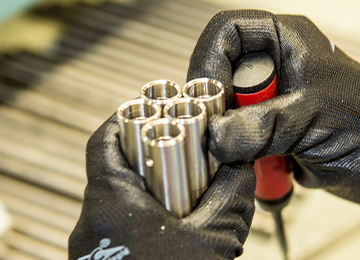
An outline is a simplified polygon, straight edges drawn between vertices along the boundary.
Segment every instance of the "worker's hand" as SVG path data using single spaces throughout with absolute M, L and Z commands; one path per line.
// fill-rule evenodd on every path
M 187 80 L 200 77 L 208 77 L 218 79 L 226 85 L 226 98 L 228 106 L 232 98 L 232 78 L 233 66 L 242 53 L 264 51 L 270 54 L 275 61 L 279 82 L 279 96 L 271 100 L 259 104 L 228 111 L 224 116 L 214 116 L 210 124 L 210 151 L 223 162 L 249 162 L 259 158 L 274 154 L 281 155 L 292 155 L 302 168 L 295 171 L 297 180 L 306 187 L 321 188 L 353 201 L 360 202 L 360 65 L 348 57 L 320 32 L 316 26 L 306 18 L 301 16 L 274 15 L 263 11 L 226 11 L 218 14 L 211 20 L 202 34 L 192 55 Z
M 69 259 L 106 259 L 110 255 L 115 259 L 145 259 L 149 260 L 174 259 L 232 259 L 241 254 L 243 250 L 242 246 L 248 234 L 254 211 L 255 176 L 251 164 L 245 164 L 241 166 L 223 166 L 202 199 L 199 206 L 187 217 L 180 219 L 176 218 L 145 190 L 145 182 L 143 178 L 129 169 L 123 155 L 120 150 L 119 131 L 116 115 L 112 115 L 91 137 L 87 146 L 87 168 L 88 182 L 81 216 L 69 240 Z

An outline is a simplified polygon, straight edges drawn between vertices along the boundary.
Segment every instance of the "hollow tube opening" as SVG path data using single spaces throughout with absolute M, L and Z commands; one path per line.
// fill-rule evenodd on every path
M 161 83 L 148 86 L 147 90 L 146 88 L 145 91 L 145 96 L 149 98 L 150 99 L 158 99 L 162 100 L 170 98 L 175 96 L 178 95 L 178 91 L 175 86 L 175 85 L 170 82 L 168 82 L 164 84 Z
M 147 137 L 152 141 L 156 141 L 156 142 L 168 140 L 174 138 L 180 134 L 180 130 L 179 129 L 176 125 L 172 124 L 157 124 L 150 128 L 147 133 Z
M 191 85 L 185 90 L 187 95 L 194 98 L 206 98 L 217 95 L 217 94 L 221 92 L 221 88 L 218 85 L 211 82 L 199 82 L 192 85 Z
M 178 119 L 185 118 L 191 118 L 199 115 L 202 111 L 200 107 L 195 103 L 189 102 L 184 102 L 182 103 L 177 103 L 172 106 L 168 111 L 169 115 L 174 118 L 180 118 Z
M 146 103 L 142 103 L 144 104 L 133 104 L 128 107 L 125 110 L 124 108 L 123 115 L 124 117 L 130 120 L 135 120 L 133 119 L 139 120 L 148 118 L 152 116 L 156 113 L 156 110 L 150 105 Z

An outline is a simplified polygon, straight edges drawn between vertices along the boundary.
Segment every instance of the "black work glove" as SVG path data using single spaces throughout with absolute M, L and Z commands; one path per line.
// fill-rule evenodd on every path
M 248 234 L 254 211 L 255 176 L 250 163 L 239 166 L 226 165 L 222 167 L 196 209 L 187 217 L 180 219 L 176 218 L 145 190 L 145 182 L 143 178 L 129 169 L 120 148 L 119 131 L 116 115 L 112 115 L 91 137 L 87 146 L 87 167 L 88 184 L 86 188 L 82 212 L 79 220 L 69 239 L 69 259 L 127 259 L 167 260 L 174 259 L 184 260 L 193 259 L 232 259 L 241 254 L 243 250 L 242 246 Z M 90 254 L 95 254 L 95 258 L 90 258 Z M 107 258 L 110 254 L 115 258 Z
M 233 66 L 241 54 L 249 52 L 264 51 L 270 54 L 275 61 L 279 83 L 279 96 L 263 103 L 229 111 L 223 116 L 214 116 L 210 124 L 210 149 L 216 158 L 224 162 L 242 161 L 247 162 L 270 155 L 292 155 L 297 162 L 295 172 L 298 182 L 306 187 L 321 188 L 344 198 L 360 203 L 360 66 L 332 44 L 311 21 L 302 16 L 276 15 L 267 12 L 243 10 L 245 11 L 228 11 L 217 14 L 209 23 L 199 39 L 191 59 L 187 80 L 200 77 L 208 77 L 218 79 L 226 85 L 226 99 L 229 107 L 232 97 L 232 78 Z

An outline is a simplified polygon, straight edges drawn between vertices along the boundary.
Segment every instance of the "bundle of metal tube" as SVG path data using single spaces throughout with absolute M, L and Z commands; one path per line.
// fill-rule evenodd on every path
M 141 90 L 141 98 L 123 103 L 118 110 L 118 117 L 121 147 L 131 168 L 146 179 L 148 191 L 152 193 L 168 210 L 178 217 L 182 217 L 188 215 L 206 190 L 210 182 L 219 166 L 207 150 L 207 122 L 211 115 L 225 113 L 225 100 L 223 84 L 213 79 L 201 78 L 190 81 L 186 84 L 183 92 L 176 82 L 165 80 L 155 80 L 144 85 Z

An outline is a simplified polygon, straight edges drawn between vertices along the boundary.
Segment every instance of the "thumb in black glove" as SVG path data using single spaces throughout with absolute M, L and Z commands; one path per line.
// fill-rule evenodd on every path
M 251 164 L 245 164 L 240 166 L 226 165 L 222 167 L 197 208 L 187 217 L 180 219 L 176 218 L 145 190 L 145 183 L 143 178 L 129 169 L 123 155 L 120 150 L 119 131 L 116 115 L 112 115 L 91 137 L 87 146 L 87 168 L 88 182 L 81 216 L 69 240 L 69 259 L 108 259 L 110 255 L 116 259 L 146 259 L 150 260 L 169 259 L 232 259 L 240 255 L 243 250 L 243 244 L 248 234 L 254 211 L 255 176 Z
M 348 57 L 331 43 L 307 18 L 300 16 L 274 15 L 265 11 L 222 11 L 211 20 L 199 39 L 191 59 L 187 80 L 200 77 L 208 77 L 218 79 L 226 85 L 226 99 L 229 107 L 232 97 L 232 77 L 233 67 L 242 53 L 261 51 L 269 53 L 275 61 L 279 83 L 279 96 L 266 102 L 229 111 L 223 117 L 215 115 L 210 123 L 210 151 L 222 162 L 232 162 L 237 161 L 248 162 L 271 155 L 292 155 L 296 161 L 296 179 L 305 187 L 321 188 L 344 198 L 360 203 L 360 65 Z

